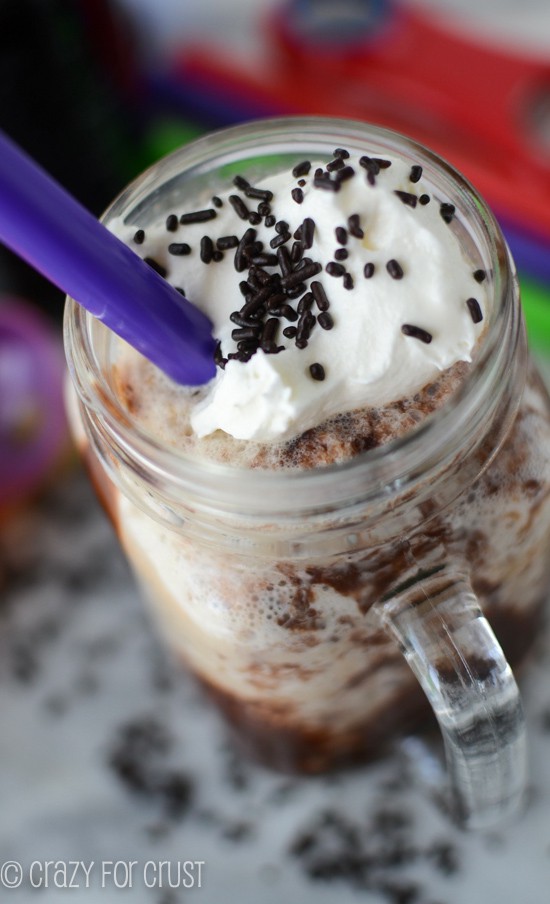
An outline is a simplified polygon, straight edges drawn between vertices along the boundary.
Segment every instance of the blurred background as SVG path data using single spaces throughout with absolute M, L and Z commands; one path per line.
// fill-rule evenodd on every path
M 550 852 L 550 643 L 545 629 L 537 657 L 523 676 L 533 769 L 527 818 L 484 839 L 454 830 L 435 802 L 443 781 L 433 747 L 412 736 L 394 757 L 367 772 L 312 785 L 264 775 L 232 756 L 216 719 L 190 684 L 172 669 L 140 609 L 124 559 L 72 452 L 63 407 L 62 294 L 0 246 L 0 858 L 95 860 L 195 857 L 206 862 L 207 883 L 196 902 L 378 902 L 420 904 L 546 901 Z M 288 113 L 340 115 L 373 121 L 407 133 L 438 151 L 467 176 L 496 212 L 517 262 L 531 346 L 550 377 L 550 1 L 543 0 L 0 0 L 0 127 L 97 216 L 131 179 L 164 154 L 206 130 L 258 117 Z M 374 872 L 358 885 L 353 846 L 348 884 L 323 882 L 323 872 L 307 871 L 312 824 L 331 852 L 340 850 L 337 832 L 358 825 Z M 193 893 L 134 888 L 134 904 L 189 904 Z M 67 896 L 50 887 L 39 899 L 56 904 Z M 17 901 L 35 901 L 35 889 L 22 888 Z M 100 890 L 87 892 L 89 902 L 112 900 Z
M 531 345 L 543 354 L 550 349 L 550 6 L 546 0 L 371 0 L 65 0 L 0 0 L 0 126 L 97 216 L 128 181 L 161 156 L 205 130 L 265 115 L 318 113 L 366 119 L 406 132 L 441 153 L 467 175 L 497 213 L 518 265 Z M 60 341 L 63 300 L 60 293 L 0 245 L 0 512 L 6 514 L 31 498 L 66 460 L 68 446 L 61 401 L 62 359 Z

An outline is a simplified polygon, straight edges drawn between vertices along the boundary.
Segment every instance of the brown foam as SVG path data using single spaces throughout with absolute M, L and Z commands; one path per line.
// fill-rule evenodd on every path
M 341 413 L 287 441 L 264 443 L 236 439 L 221 431 L 199 439 L 193 433 L 190 423 L 190 414 L 195 404 L 202 398 L 203 390 L 190 390 L 172 385 L 146 361 L 133 358 L 114 370 L 115 389 L 125 408 L 153 435 L 161 434 L 164 442 L 186 454 L 243 467 L 267 469 L 309 469 L 346 461 L 365 451 L 382 445 L 412 430 L 436 410 L 449 402 L 450 398 L 463 381 L 470 367 L 466 362 L 459 362 L 440 374 L 437 380 L 428 384 L 413 396 L 379 407 L 366 407 Z M 158 413 L 161 408 L 164 416 L 163 424 L 159 424 Z
M 260 763 L 283 772 L 313 774 L 367 762 L 381 756 L 395 739 L 413 730 L 434 725 L 434 718 L 427 701 L 404 661 L 390 656 L 387 665 L 403 673 L 392 700 L 376 710 L 366 711 L 363 718 L 354 725 L 338 732 L 331 731 L 330 726 L 324 727 L 292 722 L 285 709 L 272 700 L 265 699 L 260 702 L 244 700 L 200 676 L 199 683 L 221 712 L 237 747 Z M 509 663 L 517 669 L 523 663 L 539 632 L 543 608 L 546 602 L 544 597 L 527 614 L 515 615 L 509 601 L 487 612 L 501 642 Z M 369 676 L 367 672 L 356 679 L 367 684 Z M 483 662 L 477 671 L 483 674 Z M 377 669 L 384 664 L 378 661 Z

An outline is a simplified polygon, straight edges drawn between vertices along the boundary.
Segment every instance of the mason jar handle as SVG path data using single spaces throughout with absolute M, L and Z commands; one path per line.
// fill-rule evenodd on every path
M 481 829 L 493 827 L 517 810 L 525 789 L 526 775 L 525 723 L 518 687 L 500 646 L 468 582 L 464 577 L 452 578 L 439 576 L 435 579 L 417 580 L 413 593 L 409 584 L 405 592 L 395 594 L 383 603 L 382 617 L 386 627 L 396 640 L 432 706 L 443 736 L 453 810 L 458 821 L 467 828 Z

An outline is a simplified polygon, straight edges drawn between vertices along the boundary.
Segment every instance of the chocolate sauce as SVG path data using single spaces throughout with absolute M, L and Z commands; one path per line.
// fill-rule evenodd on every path
M 360 765 L 383 756 L 395 740 L 413 731 L 433 731 L 436 726 L 434 716 L 418 684 L 399 654 L 394 652 L 377 660 L 375 668 L 390 667 L 395 674 L 397 688 L 391 704 L 372 712 L 365 706 L 365 718 L 343 732 L 335 733 L 328 724 L 325 728 L 297 724 L 290 719 L 283 708 L 265 699 L 260 703 L 245 700 L 222 689 L 212 681 L 197 677 L 200 685 L 222 714 L 236 748 L 259 763 L 280 771 L 296 774 L 313 774 Z M 498 608 L 489 607 L 487 615 L 499 638 L 509 662 L 517 671 L 524 663 L 540 631 L 541 620 L 546 601 L 543 596 L 527 615 L 514 612 L 513 601 L 500 602 Z M 373 670 L 365 668 L 365 672 L 356 676 L 356 682 L 367 685 Z M 476 671 L 481 681 L 486 670 L 483 662 L 478 662 Z

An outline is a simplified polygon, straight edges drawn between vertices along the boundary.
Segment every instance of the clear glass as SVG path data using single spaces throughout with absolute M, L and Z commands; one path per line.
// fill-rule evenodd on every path
M 215 133 L 181 149 L 146 172 L 117 199 L 106 214 L 143 227 L 177 205 L 188 208 L 207 191 L 209 197 L 227 185 L 235 168 L 252 182 L 267 172 L 288 168 L 305 157 L 329 160 L 336 145 L 376 155 L 393 154 L 422 165 L 433 195 L 456 205 L 454 228 L 472 262 L 488 272 L 493 308 L 480 352 L 449 402 L 404 436 L 339 464 L 303 471 L 245 470 L 185 456 L 146 433 L 117 396 L 112 373 L 113 334 L 68 299 L 65 328 L 67 356 L 74 389 L 70 406 L 75 435 L 124 548 L 171 648 L 192 670 L 225 715 L 242 747 L 276 768 L 315 772 L 377 754 L 394 735 L 420 724 L 429 701 L 443 734 L 455 813 L 466 826 L 492 826 L 517 807 L 525 786 L 525 731 L 519 693 L 508 662 L 519 663 L 533 642 L 547 590 L 550 531 L 550 404 L 527 354 L 516 279 L 506 245 L 490 212 L 464 179 L 434 154 L 398 134 L 351 121 L 307 118 L 263 121 Z

